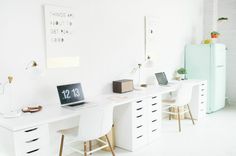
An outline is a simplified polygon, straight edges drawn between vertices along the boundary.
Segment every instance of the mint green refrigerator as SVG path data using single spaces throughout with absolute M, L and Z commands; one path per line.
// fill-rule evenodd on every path
M 185 51 L 185 67 L 187 71 L 187 73 L 186 77 L 189 79 L 200 79 L 207 80 L 208 86 L 207 110 L 207 113 L 211 113 L 221 109 L 224 108 L 225 104 L 226 79 L 226 49 L 225 45 L 221 44 L 201 44 L 199 45 L 187 45 Z

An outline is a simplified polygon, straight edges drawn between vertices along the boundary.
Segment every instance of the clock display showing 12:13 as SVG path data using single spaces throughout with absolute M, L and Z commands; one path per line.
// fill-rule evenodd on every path
M 80 97 L 80 93 L 78 88 L 74 88 L 70 90 L 68 89 L 66 89 L 61 92 L 63 96 L 63 99 L 68 99 Z

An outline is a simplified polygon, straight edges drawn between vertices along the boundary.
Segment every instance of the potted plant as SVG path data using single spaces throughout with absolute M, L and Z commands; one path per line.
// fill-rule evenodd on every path
M 214 31 L 212 32 L 211 33 L 211 38 L 218 38 L 220 34 L 219 32 Z
M 187 72 L 185 68 L 182 67 L 178 69 L 177 72 L 177 73 L 181 79 L 182 80 L 186 79 L 185 78 L 185 74 L 186 76 Z

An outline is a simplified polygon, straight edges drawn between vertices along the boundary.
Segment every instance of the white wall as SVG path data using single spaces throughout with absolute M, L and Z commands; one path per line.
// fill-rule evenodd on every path
M 236 43 L 236 16 L 236 0 L 219 0 L 218 13 L 219 17 L 227 17 L 230 19 L 226 22 L 218 23 L 218 29 L 221 34 L 220 38 L 220 42 L 222 42 L 226 44 L 228 50 L 227 53 L 227 95 L 229 98 L 229 102 L 233 104 L 236 104 L 236 86 L 235 82 L 236 76 Z
M 94 96 L 103 93 L 107 93 L 111 92 L 111 84 L 112 80 L 129 77 L 135 77 L 135 75 L 128 75 L 135 65 L 144 59 L 144 16 L 155 16 L 160 19 L 158 49 L 157 53 L 159 58 L 155 60 L 155 71 L 165 71 L 170 79 L 176 68 L 180 67 L 183 63 L 183 54 L 185 44 L 192 43 L 200 43 L 203 35 L 203 0 L 100 0 L 1 0 L 0 3 L 0 55 L 0 83 L 6 80 L 7 75 L 12 74 L 15 78 L 14 103 L 20 105 L 26 105 L 34 103 L 43 104 L 52 104 L 58 102 L 56 91 L 56 85 L 66 83 L 81 81 L 85 92 L 86 97 Z M 52 69 L 46 69 L 43 77 L 30 78 L 29 74 L 25 69 L 26 64 L 33 59 L 37 60 L 41 66 L 44 66 L 46 57 L 45 46 L 43 8 L 43 4 L 52 4 L 74 8 L 76 13 L 77 27 L 77 42 L 75 47 L 81 60 L 80 67 L 76 68 Z
M 218 17 L 218 0 L 204 0 L 204 39 L 208 39 L 211 38 L 210 33 L 213 31 L 217 31 L 218 29 L 218 25 L 217 21 Z

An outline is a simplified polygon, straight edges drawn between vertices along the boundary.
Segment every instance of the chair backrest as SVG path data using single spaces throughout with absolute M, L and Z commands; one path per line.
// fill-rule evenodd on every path
M 97 139 L 100 137 L 105 135 L 106 134 L 111 130 L 113 121 L 113 106 L 105 105 L 104 106 L 100 106 L 86 109 L 80 116 L 79 123 L 77 139 L 81 141 L 85 141 Z
M 178 87 L 177 94 L 175 104 L 179 106 L 182 106 L 190 103 L 192 96 L 192 91 L 193 85 L 191 84 L 186 83 L 182 83 L 181 85 L 180 83 L 179 89 Z

